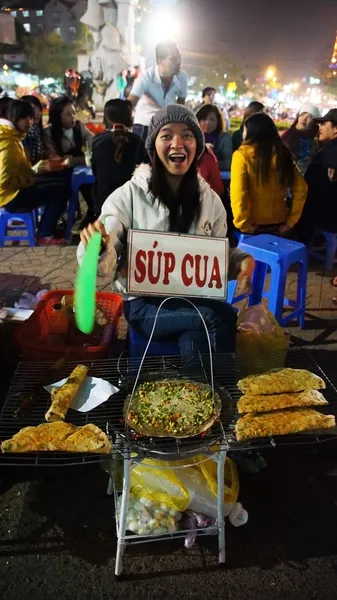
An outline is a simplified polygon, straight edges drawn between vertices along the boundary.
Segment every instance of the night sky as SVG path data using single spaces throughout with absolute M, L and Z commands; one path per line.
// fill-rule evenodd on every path
M 285 79 L 313 74 L 321 65 L 330 60 L 337 28 L 337 0 L 180 0 L 177 6 L 184 21 L 181 43 L 182 48 L 203 52 L 222 51 L 231 59 L 251 71 L 263 70 L 270 64 L 275 64 Z

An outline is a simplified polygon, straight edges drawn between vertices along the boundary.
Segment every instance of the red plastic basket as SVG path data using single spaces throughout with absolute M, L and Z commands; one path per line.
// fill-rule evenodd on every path
M 53 361 L 66 355 L 68 360 L 94 359 L 105 358 L 114 339 L 118 348 L 118 341 L 115 336 L 123 309 L 123 304 L 121 296 L 110 292 L 97 292 L 96 297 L 97 306 L 103 310 L 109 322 L 97 335 L 97 331 L 87 335 L 77 331 L 69 343 L 57 343 L 48 339 L 50 319 L 53 305 L 60 302 L 63 296 L 75 294 L 73 290 L 54 290 L 47 293 L 38 304 L 31 316 L 20 329 L 17 336 L 19 346 L 24 358 L 31 361 Z

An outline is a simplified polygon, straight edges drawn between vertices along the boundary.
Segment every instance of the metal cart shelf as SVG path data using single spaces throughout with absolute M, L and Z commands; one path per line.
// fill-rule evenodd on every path
M 91 422 L 107 432 L 113 443 L 111 462 L 112 466 L 119 461 L 123 468 L 122 499 L 120 519 L 116 519 L 118 541 L 115 573 L 119 575 L 122 568 L 122 556 L 126 544 L 133 542 L 140 543 L 158 538 L 154 536 L 141 537 L 126 532 L 125 527 L 130 481 L 130 471 L 133 461 L 139 461 L 145 458 L 188 461 L 191 457 L 201 453 L 216 460 L 218 465 L 218 512 L 217 527 L 219 543 L 219 563 L 225 562 L 225 538 L 224 507 L 222 499 L 224 495 L 224 463 L 228 451 L 241 451 L 271 446 L 310 443 L 332 439 L 331 433 L 282 436 L 249 442 L 239 442 L 235 440 L 234 428 L 237 417 L 236 403 L 242 395 L 236 384 L 241 375 L 237 368 L 234 354 L 213 355 L 215 389 L 222 401 L 222 410 L 220 418 L 205 434 L 185 439 L 138 437 L 124 424 L 123 409 L 125 399 L 132 389 L 141 361 L 124 358 L 109 360 L 86 361 L 90 375 L 103 378 L 119 387 L 120 391 L 105 402 L 88 413 L 81 413 L 69 409 L 66 420 L 76 425 L 84 425 Z M 30 392 L 50 365 L 49 363 L 33 363 L 23 362 L 18 366 L 0 417 L 0 441 L 10 438 L 24 426 L 41 424 L 50 402 L 50 395 L 46 392 L 42 394 L 38 402 L 26 416 L 18 418 L 13 416 L 20 403 L 23 394 Z M 203 356 L 183 364 L 181 357 L 145 357 L 139 382 L 151 379 L 184 377 L 205 383 L 210 383 L 210 356 Z M 41 453 L 26 454 L 1 454 L 0 464 L 6 466 L 56 466 L 77 465 L 101 461 L 103 456 L 95 454 Z M 324 394 L 330 405 L 322 411 L 337 415 L 337 391 L 308 350 L 302 349 L 289 350 L 286 366 L 307 369 L 323 377 L 327 386 Z M 117 498 L 118 488 L 114 479 L 115 469 L 112 470 L 107 492 Z M 59 379 L 68 376 L 76 363 L 68 362 L 59 375 Z M 158 536 L 161 540 L 184 535 L 182 531 L 172 534 Z M 201 534 L 214 534 L 214 527 L 200 531 Z

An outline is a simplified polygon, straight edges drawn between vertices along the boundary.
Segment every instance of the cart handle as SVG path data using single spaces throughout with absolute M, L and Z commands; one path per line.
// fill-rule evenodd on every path
M 209 348 L 210 358 L 210 367 L 211 383 L 213 398 L 214 400 L 214 379 L 213 368 L 212 351 L 209 333 L 204 319 L 201 313 L 195 304 L 190 300 L 184 297 L 178 297 L 172 297 L 166 298 L 162 301 L 157 310 L 152 329 L 149 339 L 142 358 L 140 364 L 136 378 L 134 384 L 128 405 L 127 410 L 127 415 L 129 412 L 131 403 L 137 386 L 142 367 L 148 350 L 152 340 L 160 310 L 165 303 L 170 300 L 175 299 L 179 299 L 184 301 L 192 306 L 196 310 L 199 315 L 204 326 Z

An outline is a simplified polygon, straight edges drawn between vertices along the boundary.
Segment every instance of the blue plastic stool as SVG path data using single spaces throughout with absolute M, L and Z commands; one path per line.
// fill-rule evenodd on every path
M 4 209 L 0 209 L 0 247 L 4 246 L 6 241 L 28 241 L 30 246 L 36 246 L 35 232 L 36 226 L 36 216 L 35 212 L 19 213 L 12 213 L 8 212 Z M 23 231 L 27 231 L 27 235 L 19 236 L 21 235 L 8 235 L 9 232 L 19 231 Z M 13 225 L 13 221 L 19 221 L 23 223 L 18 225 Z
M 321 230 L 317 230 L 314 234 L 311 240 L 309 247 L 309 251 L 310 255 L 324 262 L 324 269 L 328 270 L 332 269 L 334 264 L 337 262 L 336 256 L 337 250 L 337 233 L 332 233 Z M 318 236 L 323 236 L 326 242 L 325 253 L 313 249 L 314 241 Z
M 259 304 L 263 297 L 268 299 L 268 308 L 283 327 L 296 318 L 301 328 L 304 327 L 308 260 L 308 250 L 303 244 L 268 234 L 249 237 L 247 241 L 240 243 L 240 249 L 252 255 L 256 262 L 252 283 L 252 292 L 249 297 L 249 306 Z M 285 298 L 286 281 L 289 268 L 293 263 L 298 263 L 299 267 L 298 275 L 297 296 L 295 301 Z M 269 291 L 264 291 L 264 287 L 268 266 L 271 271 Z M 283 317 L 283 306 L 295 308 L 291 313 Z
M 237 283 L 236 281 L 230 281 L 228 282 L 227 291 L 227 295 L 226 302 L 231 305 L 233 305 L 251 296 L 251 292 L 248 293 L 248 292 L 235 296 L 235 294 Z M 232 308 L 238 312 L 238 311 L 239 310 L 234 307 Z
M 138 358 L 142 358 L 144 354 L 148 341 L 146 338 L 144 338 L 133 329 L 130 326 L 128 331 L 129 341 L 129 357 L 133 359 Z M 174 356 L 180 355 L 180 351 L 179 347 L 176 343 L 172 342 L 158 342 L 152 341 L 147 352 L 147 356 Z
M 233 236 L 237 241 L 239 243 L 244 241 L 250 237 L 253 237 L 249 234 L 246 234 L 242 233 L 238 230 L 233 230 L 232 233 Z

